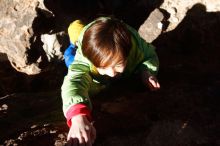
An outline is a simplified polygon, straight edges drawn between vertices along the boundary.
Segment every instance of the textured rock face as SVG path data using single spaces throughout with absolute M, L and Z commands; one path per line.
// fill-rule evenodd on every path
M 150 43 L 160 35 L 162 31 L 163 24 L 162 23 L 163 18 L 164 20 L 164 16 L 163 14 L 159 9 L 155 9 L 150 15 L 146 21 L 140 26 L 139 31 L 138 31 L 141 36 L 148 42 L 150 42 Z
M 29 39 L 33 38 L 33 32 L 32 25 L 35 17 L 37 17 L 37 12 L 34 10 L 38 7 L 39 3 L 37 0 L 23 0 L 11 1 L 3 0 L 0 4 L 1 13 L 0 16 L 0 39 L 0 51 L 7 54 L 10 61 L 13 66 L 14 67 L 19 71 L 24 72 L 28 74 L 35 74 L 40 72 L 40 68 L 38 67 L 38 63 L 40 63 L 42 59 L 38 58 L 37 64 L 29 64 L 28 56 L 24 54 L 26 54 L 27 50 L 31 49 L 31 40 Z
M 186 15 L 187 11 L 193 7 L 194 5 L 199 4 L 204 5 L 206 8 L 206 12 L 215 12 L 220 11 L 220 1 L 214 0 L 182 0 L 184 1 L 178 0 L 165 0 L 159 7 L 159 8 L 154 10 L 150 15 L 147 20 L 143 23 L 139 29 L 140 34 L 146 41 L 151 42 L 157 38 L 161 33 L 168 32 L 174 30 L 182 21 Z
M 62 48 L 62 44 L 59 43 L 58 38 L 67 38 L 64 36 L 66 36 L 64 32 L 60 32 L 62 33 L 52 34 L 45 34 L 41 35 L 41 40 L 43 43 L 43 48 L 47 56 L 49 62 L 50 61 L 51 61 L 55 59 L 62 60 L 63 58 L 63 54 L 60 49 Z
M 3 0 L 0 4 L 1 13 L 0 14 L 0 52 L 6 54 L 11 64 L 17 71 L 26 73 L 27 74 L 39 74 L 42 70 L 41 64 L 43 64 L 47 60 L 45 57 L 45 52 L 44 52 L 40 41 L 38 29 L 40 27 L 37 21 L 39 17 L 39 12 L 42 11 L 48 15 L 44 17 L 49 17 L 53 15 L 44 7 L 43 1 L 38 0 Z
M 162 34 L 174 30 L 182 21 L 185 17 L 187 12 L 196 4 L 200 3 L 206 7 L 206 12 L 215 12 L 220 11 L 220 0 L 183 0 L 185 1 L 177 0 L 158 0 L 153 2 L 144 0 L 138 2 L 134 1 L 127 2 L 123 0 L 115 1 L 105 1 L 97 0 L 95 4 L 87 0 L 84 5 L 82 2 L 75 3 L 70 1 L 50 0 L 3 0 L 0 3 L 0 7 L 1 11 L 0 16 L 0 54 L 7 54 L 7 58 L 16 70 L 30 75 L 37 74 L 48 69 L 47 68 L 48 62 L 63 60 L 63 49 L 67 46 L 68 40 L 67 34 L 64 32 L 70 22 L 79 17 L 95 17 L 95 13 L 102 12 L 105 14 L 109 14 L 109 12 L 117 17 L 124 19 L 129 24 L 135 27 L 139 27 L 139 34 L 148 42 L 152 42 Z M 5 55 L 0 55 L 0 61 L 6 60 Z M 149 13 L 152 11 L 149 17 L 142 14 Z M 81 6 L 85 6 L 84 9 L 79 9 Z M 140 18 L 143 22 L 139 22 Z M 92 3 L 92 9 L 90 6 Z
M 170 15 L 169 21 L 170 23 L 169 28 L 168 26 L 167 31 L 169 31 L 175 29 L 177 25 L 181 22 L 186 15 L 186 12 L 190 9 L 196 4 L 201 4 L 206 6 L 207 12 L 215 12 L 220 10 L 220 1 L 216 0 L 183 0 L 185 1 L 177 0 L 165 0 L 163 4 L 159 7 L 167 11 Z

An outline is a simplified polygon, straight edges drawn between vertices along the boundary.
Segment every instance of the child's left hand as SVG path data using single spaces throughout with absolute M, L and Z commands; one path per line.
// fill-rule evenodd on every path
M 142 79 L 143 83 L 149 87 L 151 89 L 149 90 L 155 91 L 159 89 L 160 89 L 160 85 L 156 77 L 152 75 L 149 74 L 148 71 L 144 70 L 142 73 Z
M 160 85 L 156 77 L 154 76 L 149 76 L 149 77 L 147 81 L 146 80 L 147 84 L 152 91 L 156 91 L 156 90 L 160 89 Z

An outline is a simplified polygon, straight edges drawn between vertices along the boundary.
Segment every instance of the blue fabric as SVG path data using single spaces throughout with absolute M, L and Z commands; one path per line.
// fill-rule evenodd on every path
M 74 60 L 76 52 L 76 46 L 71 43 L 67 49 L 66 49 L 64 53 L 64 57 L 65 63 L 68 69 L 69 66 Z

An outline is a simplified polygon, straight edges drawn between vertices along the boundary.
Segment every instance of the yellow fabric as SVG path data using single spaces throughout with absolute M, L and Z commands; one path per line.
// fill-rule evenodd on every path
M 85 25 L 81 22 L 83 21 L 77 20 L 76 20 L 72 22 L 68 28 L 68 33 L 71 43 L 76 45 L 76 41 L 77 41 L 80 34 L 80 33 Z

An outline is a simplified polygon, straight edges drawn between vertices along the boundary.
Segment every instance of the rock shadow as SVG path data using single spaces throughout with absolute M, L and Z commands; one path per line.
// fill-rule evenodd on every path
M 172 31 L 160 35 L 153 43 L 157 47 L 157 51 L 160 59 L 160 68 L 159 77 L 162 87 L 160 92 L 164 93 L 163 95 L 167 96 L 160 108 L 160 111 L 163 116 L 163 119 L 174 120 L 184 120 L 188 121 L 188 126 L 190 126 L 194 132 L 194 136 L 197 135 L 197 142 L 193 140 L 188 143 L 190 145 L 217 145 L 218 137 L 220 136 L 218 130 L 220 127 L 219 123 L 220 121 L 218 114 L 220 110 L 219 106 L 220 102 L 219 99 L 220 94 L 219 90 L 220 84 L 220 60 L 219 62 L 220 47 L 219 43 L 220 39 L 220 26 L 219 28 L 220 20 L 220 12 L 207 12 L 205 6 L 200 3 L 196 4 L 187 12 L 185 17 L 179 25 Z M 167 141 L 171 145 L 176 145 L 171 143 L 168 139 Z M 200 138 L 205 139 L 203 142 Z M 184 137 L 190 135 L 183 135 Z M 177 143 L 181 141 L 176 141 Z
M 219 43 L 220 39 L 219 32 L 220 34 L 220 27 L 218 26 L 220 22 L 220 12 L 206 12 L 206 7 L 201 4 L 196 4 L 187 12 L 185 17 L 182 21 L 174 30 L 160 35 L 153 43 L 158 49 L 158 53 L 160 56 L 161 67 L 165 69 L 171 65 L 181 66 L 186 70 L 182 72 L 190 72 L 199 74 L 206 73 L 219 73 L 220 62 L 218 58 L 220 50 L 219 51 L 220 45 Z
M 156 8 L 160 6 L 161 3 L 162 5 L 163 0 L 158 0 L 154 1 L 144 0 L 139 1 L 135 0 L 128 1 L 124 0 L 114 0 L 110 1 L 106 0 L 94 0 L 92 1 L 88 0 L 78 1 L 74 0 L 70 1 L 66 0 L 45 0 L 44 3 L 47 8 L 54 13 L 55 17 L 55 21 L 57 25 L 55 31 L 64 30 L 66 30 L 71 22 L 76 19 L 80 19 L 84 21 L 87 23 L 91 21 L 95 18 L 99 16 L 105 16 L 112 15 L 117 17 L 123 20 L 132 26 L 136 28 L 140 28 L 139 27 L 146 19 L 150 13 L 152 11 Z

